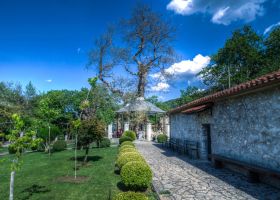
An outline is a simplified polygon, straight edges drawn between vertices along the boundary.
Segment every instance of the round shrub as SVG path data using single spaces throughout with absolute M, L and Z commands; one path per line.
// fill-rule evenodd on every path
M 138 151 L 134 148 L 124 148 L 126 149 L 121 149 L 123 150 L 119 151 L 119 155 L 124 154 L 122 153 L 134 152 L 138 153 Z
M 120 145 L 121 144 L 126 141 L 133 141 L 130 137 L 126 136 L 121 136 L 119 140 Z
M 110 139 L 106 138 L 102 138 L 100 142 L 99 147 L 103 148 L 106 147 L 110 147 L 111 144 Z
M 62 140 L 58 140 L 54 143 L 53 147 L 53 151 L 62 151 L 66 149 L 67 145 L 68 144 L 64 141 Z
M 124 149 L 130 148 L 135 149 L 137 149 L 133 146 L 129 145 L 124 145 L 120 147 L 119 150 L 120 151 Z
M 136 133 L 133 131 L 127 130 L 129 131 L 125 131 L 123 134 L 123 136 L 126 136 L 131 138 L 133 142 L 136 138 Z
M 130 141 L 126 141 L 124 142 L 119 146 L 129 145 L 134 147 L 135 145 Z
M 113 199 L 114 200 L 148 200 L 148 198 L 144 195 L 146 194 L 141 193 L 137 192 L 139 193 L 128 191 L 130 192 L 122 192 L 117 194 Z
M 124 165 L 121 170 L 121 179 L 125 186 L 130 189 L 133 190 L 141 190 L 145 189 L 149 187 L 152 181 L 152 172 L 149 166 L 149 165 L 144 162 L 138 161 L 131 161 L 133 162 L 129 162 Z
M 8 146 L 8 150 L 9 154 L 15 154 L 17 151 L 16 147 L 12 144 Z M 20 149 L 20 153 L 22 153 L 22 149 Z
M 159 134 L 157 137 L 157 142 L 160 143 L 165 143 L 166 142 L 168 138 L 167 135 L 163 134 Z
M 121 168 L 127 163 L 133 161 L 138 161 L 145 162 L 144 158 L 137 152 L 126 152 L 128 153 L 124 153 L 120 155 L 117 159 L 116 163 L 119 169 L 123 169 Z

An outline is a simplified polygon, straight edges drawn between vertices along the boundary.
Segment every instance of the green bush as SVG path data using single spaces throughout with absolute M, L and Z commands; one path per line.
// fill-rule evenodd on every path
M 53 151 L 62 151 L 66 149 L 67 145 L 67 143 L 63 140 L 58 140 L 54 143 L 53 147 Z
M 113 199 L 114 200 L 148 200 L 148 198 L 144 195 L 146 194 L 141 193 L 137 192 L 139 193 L 132 192 L 130 191 L 128 192 L 122 192 L 117 194 Z
M 121 149 L 123 150 L 119 151 L 119 155 L 124 154 L 122 153 L 134 152 L 138 153 L 138 151 L 134 148 L 124 148 L 126 149 Z
M 124 165 L 121 170 L 121 179 L 125 186 L 130 189 L 133 190 L 141 190 L 145 189 L 149 187 L 152 181 L 152 172 L 148 164 L 144 162 L 138 161 L 131 161 L 133 162 L 129 162 Z
M 121 144 L 126 141 L 131 141 L 132 142 L 133 141 L 130 137 L 126 136 L 121 136 L 119 140 L 120 145 Z
M 121 150 L 129 148 L 136 149 L 134 146 L 129 145 L 124 145 L 120 147 L 119 150 L 119 151 L 123 151 Z
M 126 152 L 128 153 L 124 153 L 120 155 L 117 159 L 116 163 L 118 168 L 121 169 L 122 169 L 123 166 L 127 163 L 131 161 L 140 161 L 145 162 L 144 158 L 137 152 Z
M 15 154 L 17 151 L 16 147 L 12 144 L 11 143 L 8 147 L 8 150 L 9 154 Z M 20 153 L 22 153 L 22 149 L 20 149 Z
M 134 147 L 135 145 L 130 141 L 126 141 L 124 142 L 119 146 L 129 145 Z
M 133 142 L 136 138 L 136 133 L 133 131 L 127 130 L 129 131 L 125 131 L 123 134 L 123 136 L 126 136 L 131 138 Z
M 157 137 L 157 142 L 160 143 L 165 143 L 166 142 L 168 138 L 167 135 L 163 134 L 159 134 Z
M 99 144 L 99 147 L 103 148 L 106 147 L 110 147 L 111 143 L 110 139 L 106 138 L 102 138 Z

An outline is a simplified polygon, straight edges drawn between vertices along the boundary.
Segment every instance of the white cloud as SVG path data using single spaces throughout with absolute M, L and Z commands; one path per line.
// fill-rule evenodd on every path
M 208 56 L 202 56 L 200 53 L 193 58 L 193 60 L 184 60 L 180 62 L 176 63 L 175 63 L 170 67 L 166 69 L 166 72 L 173 75 L 182 74 L 189 74 L 194 75 L 198 73 L 203 68 L 207 66 L 210 62 L 210 57 Z
M 265 35 L 271 31 L 274 27 L 279 26 L 280 26 L 280 22 L 273 24 L 266 28 L 263 34 Z
M 46 79 L 46 82 L 51 83 L 52 81 L 52 79 L 48 79 L 47 81 Z
M 171 87 L 170 86 L 168 83 L 164 82 L 160 82 L 156 85 L 151 87 L 151 91 L 157 92 L 160 91 L 169 91 L 167 90 Z
M 214 23 L 219 24 L 227 25 L 234 21 L 239 20 L 243 20 L 247 22 L 253 21 L 257 16 L 263 16 L 264 10 L 263 3 L 268 0 L 171 0 L 171 2 L 167 5 L 167 9 L 173 11 L 178 14 L 185 15 L 191 15 L 197 13 L 206 13 L 211 15 L 212 17 L 211 21 Z

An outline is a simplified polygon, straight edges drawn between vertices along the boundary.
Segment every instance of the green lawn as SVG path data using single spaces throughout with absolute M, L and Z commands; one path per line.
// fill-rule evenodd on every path
M 8 152 L 8 148 L 6 147 L 0 147 L 0 153 Z
M 117 148 L 112 147 L 110 148 L 91 149 L 90 151 L 89 166 L 80 168 L 78 172 L 78 176 L 89 176 L 89 181 L 82 183 L 68 183 L 60 182 L 56 179 L 63 176 L 74 176 L 74 161 L 70 158 L 74 156 L 74 151 L 70 150 L 56 153 L 53 153 L 50 159 L 46 153 L 29 153 L 24 155 L 22 169 L 16 173 L 15 180 L 15 199 L 29 199 L 52 200 L 75 200 L 97 200 L 108 199 L 109 191 L 111 190 L 113 195 L 119 191 L 117 185 L 120 181 L 120 176 L 114 173 L 114 165 L 117 154 Z M 10 164 L 9 162 L 10 156 L 5 156 L 0 158 L 0 159 L 4 158 L 7 160 L 0 164 L 0 199 L 8 199 L 9 187 Z M 78 151 L 78 155 L 80 156 L 84 155 L 84 151 Z

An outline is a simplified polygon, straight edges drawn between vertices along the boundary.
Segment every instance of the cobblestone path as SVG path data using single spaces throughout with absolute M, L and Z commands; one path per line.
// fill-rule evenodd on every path
M 154 175 L 153 183 L 157 192 L 166 195 L 161 195 L 163 199 L 170 199 L 181 200 L 185 199 L 214 200 L 219 200 L 236 199 L 240 200 L 247 199 L 263 199 L 267 200 L 274 199 L 280 200 L 280 190 L 264 184 L 252 184 L 247 182 L 245 177 L 225 169 L 216 169 L 211 166 L 209 162 L 205 161 L 193 160 L 188 159 L 186 156 L 181 156 L 164 148 L 157 144 L 143 141 L 137 141 L 136 145 L 138 149 L 152 168 Z

